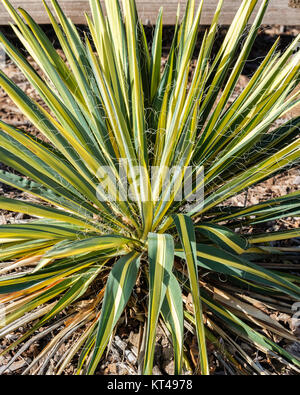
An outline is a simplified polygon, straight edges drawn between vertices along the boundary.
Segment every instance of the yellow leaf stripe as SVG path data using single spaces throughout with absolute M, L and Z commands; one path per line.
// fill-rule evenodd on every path
M 189 278 L 195 313 L 196 326 L 196 330 L 198 342 L 200 359 L 201 371 L 202 375 L 209 375 L 209 366 L 206 347 L 205 331 L 204 329 L 202 305 L 200 298 L 200 291 L 199 286 L 197 265 L 195 232 L 193 223 L 190 217 L 180 214 L 173 218 L 178 231 L 184 251 L 188 268 Z

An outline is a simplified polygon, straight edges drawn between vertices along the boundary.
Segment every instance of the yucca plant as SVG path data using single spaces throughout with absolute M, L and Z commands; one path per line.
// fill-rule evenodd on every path
M 276 270 L 276 263 L 294 259 L 299 247 L 276 247 L 269 242 L 300 237 L 300 230 L 261 234 L 254 229 L 269 221 L 300 215 L 300 191 L 259 204 L 237 207 L 228 204 L 228 199 L 298 163 L 300 118 L 290 119 L 278 127 L 274 122 L 299 103 L 300 53 L 294 51 L 300 41 L 299 35 L 281 55 L 275 43 L 244 89 L 232 103 L 231 98 L 267 9 L 268 1 L 264 0 L 245 38 L 245 31 L 258 0 L 243 0 L 216 57 L 211 57 L 223 0 L 219 1 L 211 26 L 202 37 L 198 37 L 203 0 L 196 9 L 195 0 L 189 0 L 182 21 L 178 15 L 173 41 L 166 64 L 162 69 L 162 40 L 163 12 L 159 13 L 151 46 L 139 21 L 134 0 L 106 0 L 104 13 L 99 0 L 90 0 L 91 16 L 85 15 L 90 32 L 82 38 L 71 20 L 65 16 L 56 0 L 51 0 L 52 8 L 43 3 L 67 62 L 61 57 L 43 31 L 24 9 L 15 10 L 7 0 L 2 1 L 14 21 L 12 28 L 24 47 L 38 65 L 42 73 L 36 72 L 24 56 L 1 34 L 0 40 L 7 53 L 35 89 L 45 105 L 30 98 L 0 70 L 0 85 L 44 138 L 39 139 L 0 120 L 0 161 L 19 172 L 0 171 L 0 181 L 33 196 L 34 202 L 0 197 L 1 209 L 29 214 L 33 218 L 19 224 L 1 225 L 0 269 L 1 337 L 13 332 L 20 326 L 27 327 L 27 332 L 11 344 L 3 353 L 19 347 L 19 351 L 2 370 L 8 369 L 12 362 L 34 342 L 55 329 L 63 327 L 24 371 L 42 374 L 60 346 L 78 330 L 80 334 L 54 368 L 56 374 L 62 374 L 66 366 L 79 354 L 77 374 L 94 374 L 124 311 L 137 314 L 143 329 L 139 366 L 142 373 L 152 374 L 157 326 L 163 327 L 174 345 L 174 374 L 189 370 L 192 365 L 184 329 L 197 339 L 199 351 L 193 371 L 206 375 L 210 373 L 210 355 L 207 351 L 207 343 L 216 349 L 232 372 L 239 374 L 269 373 L 237 339 L 297 371 L 300 361 L 278 343 L 278 339 L 295 342 L 295 335 L 272 316 L 272 312 L 289 312 L 300 297 L 300 277 L 283 270 Z M 201 46 L 193 73 L 190 67 L 198 40 Z M 185 179 L 191 187 L 189 193 L 177 199 Z M 264 268 L 268 262 L 273 264 L 274 270 Z M 120 171 L 125 168 L 126 183 Z M 199 197 L 191 204 L 191 196 Z M 253 236 L 246 232 L 253 227 Z

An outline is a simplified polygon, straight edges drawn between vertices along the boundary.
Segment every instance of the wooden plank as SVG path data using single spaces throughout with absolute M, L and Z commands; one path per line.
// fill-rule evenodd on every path
M 177 6 L 179 0 L 170 0 L 166 1 L 158 0 L 137 0 L 138 9 L 141 20 L 146 24 L 154 24 L 160 7 L 163 6 L 164 10 L 164 23 L 169 25 L 174 24 Z M 300 25 L 300 8 L 292 8 L 288 6 L 290 0 L 270 0 L 270 4 L 264 20 L 264 24 L 296 25 Z M 85 24 L 84 12 L 89 12 L 89 4 L 88 0 L 59 0 L 63 9 L 72 19 L 74 23 Z M 27 10 L 38 23 L 43 24 L 50 23 L 44 9 L 41 0 L 10 0 L 14 6 L 21 7 Z M 225 0 L 222 15 L 220 21 L 223 24 L 230 24 L 236 11 L 242 0 Z M 202 24 L 206 25 L 210 24 L 218 0 L 205 0 L 202 20 Z M 5 25 L 10 22 L 10 18 L 0 1 L 0 25 Z M 183 10 L 186 0 L 181 0 Z M 294 2 L 299 0 L 291 0 Z

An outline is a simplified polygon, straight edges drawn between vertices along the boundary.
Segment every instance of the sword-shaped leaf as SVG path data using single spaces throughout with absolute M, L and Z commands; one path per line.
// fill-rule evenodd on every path
M 148 237 L 149 274 L 149 299 L 148 306 L 147 329 L 143 372 L 148 375 L 152 373 L 155 345 L 156 330 L 159 317 L 168 287 L 174 261 L 174 244 L 173 239 L 170 235 L 162 234 L 164 235 L 150 233 Z
M 133 252 L 121 258 L 113 267 L 111 271 L 107 283 L 103 303 L 99 320 L 94 350 L 87 372 L 89 374 L 93 374 L 97 367 L 103 353 L 106 347 L 110 337 L 129 299 L 135 285 L 138 273 L 140 262 L 140 254 Z
M 181 243 L 183 247 L 187 264 L 192 297 L 193 301 L 196 326 L 196 330 L 199 348 L 201 372 L 204 375 L 209 375 L 209 368 L 206 345 L 202 306 L 200 296 L 200 290 L 198 276 L 197 262 L 196 241 L 194 225 L 190 217 L 181 214 L 174 217 L 174 221 L 181 240 Z
M 182 370 L 183 355 L 184 333 L 184 317 L 183 310 L 182 291 L 176 278 L 171 272 L 168 286 L 166 292 L 165 298 L 161 309 L 163 317 L 172 335 L 174 355 L 174 374 L 181 374 Z

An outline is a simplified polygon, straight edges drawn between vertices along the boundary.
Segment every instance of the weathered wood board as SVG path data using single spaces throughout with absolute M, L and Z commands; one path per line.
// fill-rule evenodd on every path
M 178 0 L 169 0 L 165 1 L 159 0 L 137 0 L 137 3 L 140 17 L 145 24 L 154 24 L 160 7 L 163 6 L 164 10 L 164 24 L 174 24 L 176 15 Z M 270 0 L 270 5 L 264 20 L 264 24 L 296 25 L 300 25 L 300 8 L 293 8 L 289 7 L 289 0 Z M 84 12 L 89 12 L 89 4 L 88 0 L 59 0 L 62 7 L 75 23 L 85 23 Z M 34 18 L 38 23 L 43 24 L 49 23 L 48 19 L 41 0 L 10 0 L 14 5 L 26 9 Z M 223 12 L 220 22 L 223 24 L 230 24 L 237 9 L 242 0 L 224 0 Z M 202 22 L 205 25 L 210 24 L 218 0 L 205 0 Z M 5 25 L 10 22 L 10 18 L 0 1 L 0 25 Z M 180 0 L 183 6 L 187 0 Z

